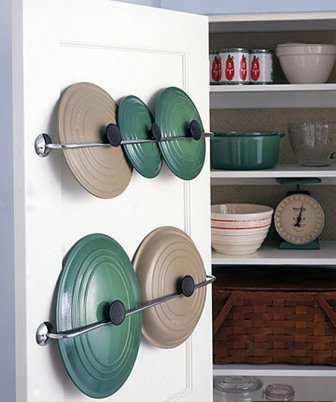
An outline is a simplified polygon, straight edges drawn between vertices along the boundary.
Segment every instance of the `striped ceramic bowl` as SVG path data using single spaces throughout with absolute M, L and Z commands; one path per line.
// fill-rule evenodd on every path
M 267 206 L 251 204 L 223 204 L 219 205 L 213 205 L 211 209 L 211 222 L 212 246 L 219 254 L 240 255 L 254 253 L 260 248 L 267 235 L 272 221 L 273 209 Z

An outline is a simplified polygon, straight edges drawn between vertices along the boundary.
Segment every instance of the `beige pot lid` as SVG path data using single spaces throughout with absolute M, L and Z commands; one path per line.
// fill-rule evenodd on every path
M 93 84 L 84 82 L 74 84 L 67 88 L 61 98 L 58 110 L 59 135 L 62 143 L 102 142 L 102 135 L 107 124 L 116 122 L 116 103 L 107 92 Z M 64 150 L 65 159 L 74 176 L 85 189 L 94 195 L 101 198 L 112 198 L 122 193 L 130 182 L 132 171 L 125 158 L 121 147 L 115 148 L 111 147 L 88 148 Z
M 143 240 L 134 257 L 133 264 L 137 274 L 143 302 L 147 302 L 160 297 L 176 293 L 176 284 L 184 275 L 191 275 L 196 284 L 206 279 L 205 269 L 200 255 L 193 241 L 181 230 L 174 227 L 160 227 L 153 231 Z M 192 333 L 203 311 L 207 289 L 203 287 L 195 290 L 194 294 L 188 298 L 182 296 L 178 298 L 143 311 L 143 334 L 146 339 L 157 347 L 169 349 L 176 347 L 183 343 Z

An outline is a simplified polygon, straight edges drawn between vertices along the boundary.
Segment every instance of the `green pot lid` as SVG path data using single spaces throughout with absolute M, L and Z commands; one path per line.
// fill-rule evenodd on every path
M 119 105 L 118 114 L 118 124 L 120 131 L 121 137 L 123 140 L 134 139 L 146 139 L 151 138 L 148 133 L 154 120 L 148 108 L 138 97 L 132 95 L 123 98 Z M 125 153 L 133 166 L 141 175 L 147 178 L 154 178 L 160 173 L 162 166 L 162 160 L 160 151 L 156 142 L 152 143 L 134 144 L 129 144 L 124 146 Z
M 141 299 L 140 292 L 135 272 L 127 255 L 121 246 L 113 239 L 103 234 L 93 234 L 83 238 L 75 244 L 66 257 L 58 283 L 56 313 L 57 332 L 79 328 L 94 323 L 106 320 L 109 303 L 116 300 L 122 301 L 127 309 L 141 305 Z M 130 374 L 136 360 L 141 338 L 142 317 L 140 313 L 126 318 L 120 326 L 109 325 L 71 339 L 63 339 L 58 342 L 64 365 L 74 384 L 85 394 L 94 398 L 102 398 L 112 395 L 124 384 Z
M 157 100 L 155 116 L 155 120 L 161 129 L 163 138 L 168 137 L 185 136 L 189 136 L 189 125 L 194 119 L 200 124 L 202 131 L 204 131 L 201 119 L 196 107 L 192 101 L 186 93 L 180 89 L 175 87 L 169 87 L 161 92 Z M 205 156 L 205 140 L 202 138 L 197 141 L 193 139 L 160 142 L 159 145 L 165 161 L 171 171 L 180 178 L 186 180 L 190 180 L 198 176 L 203 167 Z
M 179 280 L 186 275 L 191 275 L 196 284 L 205 280 L 206 276 L 202 259 L 193 241 L 180 229 L 173 227 L 159 227 L 152 232 L 143 240 L 136 253 L 133 262 L 137 275 L 144 303 L 176 292 L 176 285 Z M 143 311 L 143 336 L 151 343 L 158 347 L 167 349 L 176 347 L 183 343 L 192 333 L 203 311 L 207 289 L 203 287 L 196 290 L 191 297 L 181 297 Z

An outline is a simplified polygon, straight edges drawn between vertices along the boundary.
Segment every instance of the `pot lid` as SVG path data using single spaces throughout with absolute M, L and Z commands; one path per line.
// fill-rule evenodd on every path
M 83 82 L 72 85 L 66 89 L 62 96 L 59 104 L 58 113 L 59 136 L 62 143 L 77 143 L 102 142 L 106 125 L 110 123 L 116 123 L 116 103 L 102 88 L 90 83 Z M 121 147 L 115 148 L 109 147 L 69 149 L 64 150 L 64 156 L 69 167 L 76 179 L 87 191 L 100 198 L 112 198 L 123 192 L 130 182 L 131 176 L 131 169 L 124 156 Z
M 160 227 L 153 231 L 143 240 L 136 253 L 133 262 L 137 275 L 144 303 L 176 292 L 176 287 L 179 280 L 186 275 L 191 275 L 196 284 L 205 280 L 205 272 L 203 263 L 194 243 L 182 230 L 172 227 Z M 160 348 L 173 348 L 183 343 L 192 333 L 203 311 L 206 293 L 206 289 L 203 287 L 196 290 L 192 296 L 187 298 L 182 296 L 178 298 L 154 307 L 143 312 L 143 334 L 148 341 Z
M 121 136 L 123 140 L 136 139 L 147 139 L 152 137 L 148 134 L 154 121 L 153 117 L 148 108 L 140 99 L 135 96 L 127 96 L 120 102 L 118 110 L 118 124 Z M 124 148 L 126 154 L 133 167 L 143 176 L 147 178 L 154 178 L 160 173 L 162 166 L 162 160 L 160 151 L 156 142 L 150 142 L 152 143 L 132 144 L 125 145 Z
M 194 119 L 198 122 L 203 133 L 204 131 L 200 116 L 196 107 L 187 94 L 181 89 L 174 87 L 169 87 L 162 91 L 158 97 L 156 105 L 155 120 L 161 129 L 163 138 L 168 137 L 185 136 L 189 136 L 189 128 L 190 124 Z M 188 140 L 166 141 L 160 142 L 159 145 L 164 159 L 170 170 L 178 177 L 185 180 L 190 180 L 198 176 L 203 167 L 205 156 L 205 142 L 204 137 L 197 141 L 192 138 Z
M 57 333 L 75 329 L 95 323 L 106 321 L 110 303 L 115 300 L 122 300 L 127 310 L 141 304 L 140 292 L 135 272 L 127 255 L 120 245 L 114 239 L 102 234 L 93 234 L 83 238 L 74 245 L 65 258 L 57 289 L 56 316 Z M 111 324 L 73 338 L 63 339 L 58 342 L 64 366 L 75 385 L 85 394 L 93 398 L 102 398 L 112 395 L 124 384 L 131 372 L 137 356 L 141 338 L 141 313 L 126 318 L 122 325 L 116 326 Z

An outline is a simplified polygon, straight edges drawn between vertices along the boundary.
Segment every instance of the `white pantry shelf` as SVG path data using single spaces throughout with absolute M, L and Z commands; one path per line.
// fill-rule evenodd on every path
M 230 109 L 237 108 L 241 109 L 280 108 L 323 108 L 336 107 L 336 83 L 328 83 L 324 84 L 283 84 L 261 85 L 210 85 L 210 109 Z
M 210 33 L 221 32 L 254 32 L 291 31 L 314 31 L 335 30 L 336 12 L 311 12 L 295 13 L 277 13 L 222 15 L 213 15 L 209 16 L 209 27 Z
M 260 376 L 293 377 L 336 377 L 336 368 L 329 366 L 313 366 L 309 365 L 305 366 L 300 365 L 272 364 L 268 365 L 236 364 L 228 364 L 226 365 L 214 365 L 213 372 L 214 375 L 245 375 Z
M 211 185 L 221 185 L 225 184 L 234 185 L 241 185 L 243 179 L 246 184 L 256 185 L 263 184 L 276 184 L 275 179 L 280 178 L 319 178 L 322 180 L 322 184 L 336 184 L 336 164 L 324 167 L 305 167 L 297 164 L 293 165 L 277 165 L 274 169 L 258 170 L 211 170 Z
M 247 255 L 237 256 L 228 256 L 219 254 L 213 251 L 212 258 L 212 264 L 215 265 L 295 265 L 326 266 L 336 266 L 336 241 L 321 241 L 321 250 L 280 250 L 278 247 L 279 242 L 273 242 L 265 243 L 256 253 Z
M 283 365 L 244 365 L 233 364 L 220 366 L 215 364 L 213 372 L 214 376 L 231 375 L 247 375 L 258 376 L 261 380 L 265 388 L 268 384 L 281 383 L 289 384 L 295 389 L 295 401 L 335 401 L 335 383 L 336 369 L 331 367 L 321 366 L 305 366 Z

